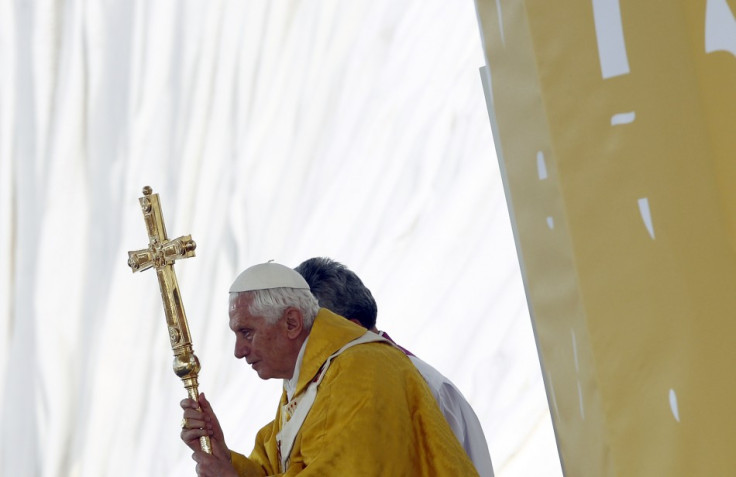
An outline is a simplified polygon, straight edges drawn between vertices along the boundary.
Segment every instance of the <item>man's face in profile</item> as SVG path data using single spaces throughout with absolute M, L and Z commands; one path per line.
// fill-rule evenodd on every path
M 264 317 L 251 314 L 249 309 L 252 301 L 252 294 L 246 292 L 230 295 L 229 319 L 229 326 L 235 334 L 235 345 L 234 352 L 236 359 L 244 358 L 249 365 L 256 371 L 261 379 L 281 378 L 288 379 L 292 378 L 295 362 L 289 356 L 288 350 L 291 343 L 288 337 L 285 317 L 281 316 L 276 323 L 271 324 Z

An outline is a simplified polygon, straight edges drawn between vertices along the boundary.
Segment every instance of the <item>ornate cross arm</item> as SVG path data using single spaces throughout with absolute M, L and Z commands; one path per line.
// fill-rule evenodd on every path
M 167 323 L 169 336 L 174 357 L 173 370 L 180 377 L 191 399 L 198 401 L 198 373 L 200 369 L 199 361 L 193 351 L 189 329 L 173 265 L 176 260 L 193 257 L 196 244 L 189 234 L 172 240 L 168 240 L 158 195 L 152 193 L 150 186 L 144 186 L 143 191 L 144 196 L 139 198 L 149 239 L 149 248 L 128 252 L 128 264 L 134 273 L 154 267 L 156 271 Z M 203 435 L 200 439 L 202 450 L 208 453 L 212 453 L 209 437 Z

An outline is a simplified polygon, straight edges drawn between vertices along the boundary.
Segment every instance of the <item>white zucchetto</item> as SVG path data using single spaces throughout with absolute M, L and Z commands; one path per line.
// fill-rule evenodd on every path
M 286 266 L 273 262 L 268 262 L 249 267 L 238 276 L 231 286 L 229 292 L 234 293 L 275 288 L 288 288 L 305 289 L 309 290 L 309 286 L 305 279 L 296 271 Z

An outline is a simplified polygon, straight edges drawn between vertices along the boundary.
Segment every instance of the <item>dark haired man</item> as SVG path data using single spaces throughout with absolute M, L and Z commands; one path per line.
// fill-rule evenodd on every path
M 303 276 L 309 285 L 311 291 L 318 300 L 321 307 L 326 308 L 392 341 L 388 334 L 376 329 L 377 305 L 370 291 L 356 274 L 340 263 L 325 257 L 314 257 L 301 263 L 295 270 Z M 475 412 L 454 384 L 433 367 L 399 346 L 407 354 L 429 386 L 441 410 L 453 431 L 475 466 L 480 476 L 493 476 L 492 464 L 486 440 L 482 428 Z

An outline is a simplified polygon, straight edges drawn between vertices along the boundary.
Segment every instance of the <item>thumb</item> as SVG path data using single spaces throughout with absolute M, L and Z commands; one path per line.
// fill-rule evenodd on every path
M 212 440 L 212 455 L 219 460 L 223 460 L 226 461 L 231 462 L 231 457 L 230 452 L 225 444 L 220 442 L 216 440 Z
M 211 405 L 203 393 L 201 393 L 199 397 L 199 402 L 200 408 L 204 414 L 210 418 L 214 423 L 219 426 L 218 420 L 216 415 L 213 410 Z
M 211 406 L 204 393 L 200 393 L 198 401 L 200 406 L 203 411 L 209 411 L 211 412 L 212 410 Z

